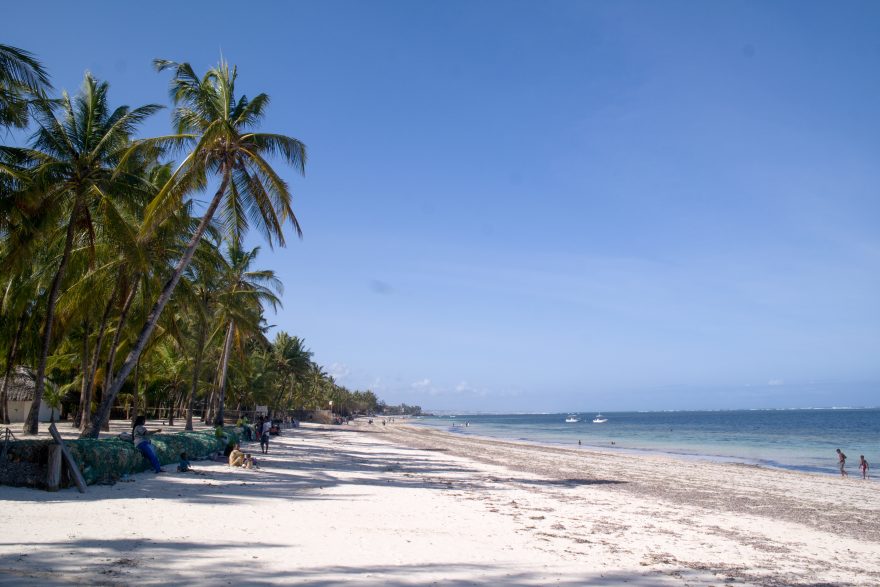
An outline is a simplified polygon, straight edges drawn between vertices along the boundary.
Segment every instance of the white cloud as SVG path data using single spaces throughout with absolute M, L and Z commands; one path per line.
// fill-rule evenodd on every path
M 414 382 L 411 385 L 412 388 L 417 389 L 424 389 L 429 388 L 431 384 L 431 380 L 425 377 L 424 379 Z
M 783 379 L 772 379 L 767 382 L 768 387 L 769 386 L 781 386 L 785 383 Z
M 350 370 L 345 364 L 339 363 L 333 363 L 328 370 L 329 374 L 336 380 L 340 380 L 344 378 L 350 374 Z

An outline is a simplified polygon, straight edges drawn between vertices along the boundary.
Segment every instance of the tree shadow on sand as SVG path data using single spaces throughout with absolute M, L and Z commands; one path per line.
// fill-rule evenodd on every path
M 91 585 L 170 584 L 203 585 L 277 585 L 297 583 L 320 587 L 343 584 L 398 587 L 420 584 L 440 584 L 447 587 L 461 587 L 478 584 L 520 587 L 554 584 L 562 587 L 627 585 L 641 587 L 676 585 L 689 582 L 754 582 L 764 585 L 783 585 L 796 584 L 803 587 L 829 587 L 828 583 L 802 582 L 796 577 L 752 576 L 744 570 L 712 565 L 670 565 L 663 568 L 636 572 L 613 569 L 601 572 L 577 573 L 563 579 L 551 570 L 525 570 L 520 566 L 512 567 L 508 564 L 478 564 L 449 561 L 427 564 L 314 566 L 291 557 L 280 564 L 278 558 L 264 565 L 259 561 L 276 549 L 291 547 L 271 542 L 244 546 L 237 542 L 212 543 L 208 544 L 188 541 L 151 541 L 131 540 L 101 541 L 78 539 L 64 542 L 41 543 L 27 548 L 32 554 L 0 555 L 0 585 L 19 586 L 87 584 Z M 341 550 L 338 557 L 345 559 L 345 552 Z M 841 587 L 852 584 L 834 583 Z
M 340 441 L 330 446 L 308 442 L 308 438 L 329 431 L 311 428 L 302 433 L 290 433 L 280 441 L 276 437 L 271 441 L 268 455 L 261 455 L 258 443 L 243 443 L 242 451 L 252 453 L 263 464 L 259 470 L 233 469 L 222 463 L 203 461 L 192 462 L 196 473 L 174 473 L 174 464 L 166 466 L 168 473 L 155 475 L 151 472 L 140 473 L 112 486 L 90 486 L 87 493 L 80 495 L 70 488 L 54 494 L 33 495 L 35 490 L 20 489 L 0 489 L 0 496 L 9 501 L 75 502 L 85 500 L 111 500 L 144 497 L 204 504 L 221 504 L 255 498 L 276 498 L 308 500 L 353 499 L 358 494 L 347 493 L 344 498 L 320 491 L 327 488 L 345 486 L 356 487 L 381 486 L 401 488 L 449 490 L 455 489 L 504 491 L 506 484 L 561 487 L 616 484 L 623 482 L 612 480 L 572 478 L 560 479 L 532 478 L 506 478 L 501 484 L 498 477 L 486 478 L 485 473 L 458 460 L 454 461 L 405 447 L 384 450 L 381 445 L 365 448 Z M 176 485 L 180 491 L 168 491 Z M 340 429 L 354 434 L 355 430 Z

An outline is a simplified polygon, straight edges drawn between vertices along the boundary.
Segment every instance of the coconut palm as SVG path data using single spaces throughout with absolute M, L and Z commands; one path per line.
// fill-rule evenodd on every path
M 263 304 L 271 304 L 275 310 L 281 302 L 274 292 L 282 292 L 283 286 L 272 270 L 255 270 L 251 267 L 259 252 L 259 246 L 249 251 L 243 250 L 237 242 L 233 241 L 227 249 L 228 263 L 224 278 L 225 290 L 220 297 L 219 303 L 227 320 L 227 328 L 220 368 L 218 409 L 215 418 L 214 425 L 223 425 L 228 366 L 233 342 L 237 340 L 239 349 L 244 350 L 244 339 L 236 334 L 247 336 L 261 335 L 260 324 L 262 317 Z
M 169 426 L 173 425 L 174 407 L 186 382 L 186 375 L 188 363 L 183 356 L 179 342 L 172 336 L 164 336 L 161 341 L 157 343 L 142 367 L 146 371 L 150 381 L 150 387 L 154 390 L 157 407 L 167 407 Z
M 109 87 L 106 82 L 100 82 L 87 73 L 79 94 L 73 99 L 66 92 L 58 102 L 41 99 L 34 102 L 34 117 L 37 127 L 32 140 L 33 146 L 29 154 L 35 161 L 30 189 L 39 200 L 39 207 L 54 212 L 59 219 L 59 235 L 63 230 L 63 243 L 47 298 L 41 352 L 36 376 L 34 398 L 24 426 L 24 433 L 36 434 L 38 427 L 38 415 L 44 387 L 45 368 L 50 346 L 56 304 L 74 244 L 78 242 L 92 247 L 95 230 L 92 218 L 95 208 L 103 199 L 116 197 L 123 185 L 131 183 L 132 177 L 119 166 L 121 158 L 129 147 L 132 135 L 143 121 L 161 107 L 154 104 L 132 109 L 124 105 L 111 111 L 107 97 Z
M 0 296 L 0 350 L 5 359 L 2 383 L 0 387 L 0 424 L 9 424 L 7 394 L 12 372 L 16 365 L 32 358 L 36 345 L 33 334 L 35 330 L 34 325 L 38 318 L 36 311 L 35 294 L 39 286 L 32 276 L 26 276 L 21 272 L 17 272 L 7 279 Z
M 275 404 L 276 409 L 281 406 L 282 399 L 285 393 L 293 394 L 297 381 L 304 378 L 309 372 L 313 353 L 305 347 L 305 341 L 296 336 L 292 336 L 281 330 L 276 336 L 272 344 L 270 358 L 275 371 L 279 374 L 280 378 Z
M 264 116 L 270 98 L 264 93 L 251 99 L 235 97 L 236 69 L 223 62 L 199 78 L 189 64 L 158 60 L 154 63 L 159 71 L 170 69 L 174 71 L 171 87 L 171 97 L 176 107 L 173 115 L 177 134 L 141 142 L 138 148 L 189 148 L 188 152 L 167 183 L 146 210 L 146 229 L 149 230 L 180 205 L 185 194 L 204 187 L 212 176 L 219 181 L 219 185 L 189 243 L 159 295 L 111 387 L 105 395 L 88 436 L 98 438 L 101 424 L 108 418 L 114 400 L 137 361 L 209 224 L 223 203 L 220 220 L 235 237 L 240 237 L 253 222 L 272 245 L 275 241 L 284 246 L 283 224 L 289 220 L 300 237 L 302 232 L 290 204 L 291 196 L 288 186 L 265 158 L 278 156 L 302 173 L 306 158 L 305 146 L 298 140 L 284 135 L 253 132 Z
M 28 117 L 28 108 L 31 97 L 42 94 L 46 90 L 51 88 L 48 75 L 39 61 L 30 52 L 7 45 L 0 44 L 0 127 L 8 127 L 23 128 L 27 125 Z
M 220 288 L 221 269 L 225 263 L 219 248 L 211 239 L 203 239 L 200 245 L 201 255 L 197 249 L 193 262 L 189 267 L 186 274 L 187 278 L 181 283 L 188 284 L 188 297 L 186 304 L 187 316 L 191 331 L 195 334 L 192 352 L 193 360 L 190 390 L 188 395 L 185 430 L 193 430 L 193 420 L 194 404 L 202 371 L 202 363 L 211 325 L 211 318 L 214 313 Z

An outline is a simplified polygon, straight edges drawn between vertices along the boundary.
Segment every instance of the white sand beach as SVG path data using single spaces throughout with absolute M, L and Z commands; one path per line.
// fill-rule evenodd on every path
M 305 426 L 274 439 L 260 471 L 234 470 L 219 462 L 194 462 L 198 473 L 144 473 L 112 486 L 92 486 L 82 495 L 71 489 L 55 493 L 0 486 L 0 585 L 255 584 L 458 585 L 878 585 L 880 576 L 880 483 L 728 464 L 540 446 L 465 437 L 393 424 L 385 427 L 362 424 L 340 427 Z

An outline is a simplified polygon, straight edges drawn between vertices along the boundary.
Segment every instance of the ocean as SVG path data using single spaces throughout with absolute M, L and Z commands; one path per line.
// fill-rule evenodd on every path
M 803 471 L 838 474 L 836 448 L 840 448 L 848 456 L 847 469 L 850 475 L 860 475 L 858 468 L 859 456 L 864 454 L 880 478 L 880 408 L 864 409 L 797 409 L 775 410 L 629 412 L 604 412 L 607 423 L 593 424 L 594 413 L 575 414 L 582 420 L 577 423 L 565 423 L 568 414 L 519 414 L 495 415 L 465 414 L 417 419 L 408 422 L 457 433 L 562 446 L 578 446 L 579 439 L 583 447 L 630 452 L 660 453 L 680 457 L 742 463 Z

